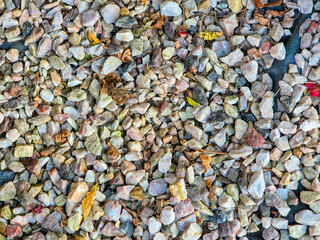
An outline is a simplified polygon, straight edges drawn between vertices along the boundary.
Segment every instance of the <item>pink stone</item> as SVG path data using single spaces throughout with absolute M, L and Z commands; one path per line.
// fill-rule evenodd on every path
M 129 200 L 130 198 L 130 194 L 134 187 L 135 186 L 129 185 L 127 186 L 121 186 L 117 187 L 117 194 L 116 194 L 118 198 L 126 200 Z
M 263 54 L 268 54 L 270 49 L 272 46 L 272 44 L 270 42 L 266 41 L 262 43 L 259 49 L 262 55 Z
M 21 226 L 17 225 L 8 225 L 7 228 L 7 235 L 9 238 L 13 238 L 22 233 L 22 229 Z
M 204 235 L 203 236 L 203 240 L 214 240 L 219 238 L 219 231 L 217 230 L 213 230 L 215 231 L 211 231 L 211 232 Z
M 196 216 L 195 214 L 191 214 L 187 216 L 178 220 L 177 223 L 178 229 L 181 231 L 185 231 L 191 223 L 196 223 Z
M 189 85 L 186 81 L 182 80 L 178 80 L 176 84 L 176 90 L 177 88 L 178 92 L 182 92 L 188 89 L 189 87 Z
M 137 129 L 133 128 L 131 128 L 127 131 L 127 135 L 132 139 L 137 141 L 141 141 L 142 139 L 142 135 L 143 135 L 141 131 Z
M 176 218 L 177 220 L 190 214 L 194 212 L 194 209 L 189 198 L 187 198 L 183 201 L 182 201 L 175 205 L 174 210 L 175 210 Z

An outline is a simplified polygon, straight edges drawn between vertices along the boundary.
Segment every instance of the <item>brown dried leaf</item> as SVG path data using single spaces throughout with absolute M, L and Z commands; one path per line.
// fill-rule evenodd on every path
M 274 10 L 269 10 L 271 9 L 267 10 L 267 13 L 271 14 L 273 17 L 283 17 L 283 16 L 287 11 L 288 10 L 282 11 L 281 12 Z
M 205 179 L 205 183 L 207 188 L 209 192 L 209 196 L 208 197 L 210 201 L 214 201 L 214 197 L 215 195 L 213 191 L 212 181 L 211 179 L 207 179 L 206 181 Z
M 199 156 L 201 160 L 203 165 L 205 166 L 206 170 L 207 171 L 210 167 L 211 160 L 212 160 L 210 156 L 206 156 L 201 154 Z
M 176 41 L 175 44 L 176 49 L 179 49 L 181 46 L 180 42 L 178 41 Z
M 128 49 L 126 50 L 125 50 L 121 57 L 121 60 L 125 63 L 126 63 L 131 61 L 131 51 L 132 50 Z
M 108 160 L 111 164 L 112 163 L 120 159 L 121 156 L 118 150 L 113 146 L 109 147 L 107 154 Z
M 262 4 L 260 0 L 254 0 L 254 1 L 256 8 L 269 7 L 277 6 L 281 4 L 282 4 L 282 0 L 277 0 L 277 1 L 265 4 Z
M 162 15 L 152 27 L 152 28 L 161 29 L 162 29 L 163 25 L 164 25 L 166 20 L 166 16 L 164 15 Z
M 261 25 L 270 26 L 270 19 L 269 19 L 265 17 L 256 10 L 254 13 L 254 17 Z

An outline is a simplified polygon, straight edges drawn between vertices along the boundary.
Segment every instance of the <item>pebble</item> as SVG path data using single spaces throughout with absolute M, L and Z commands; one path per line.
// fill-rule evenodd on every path
M 263 196 L 266 186 L 264 178 L 262 169 L 261 168 L 257 170 L 257 172 L 252 175 L 248 188 L 248 191 L 251 196 L 256 199 L 259 199 Z
M 105 5 L 106 6 L 102 8 L 101 13 L 101 14 L 104 20 L 107 24 L 115 23 L 116 21 L 120 16 L 120 7 L 118 5 L 114 4 L 109 4 Z
M 123 62 L 118 58 L 113 56 L 111 56 L 107 58 L 103 65 L 102 70 L 102 74 L 107 75 L 109 73 L 111 73 L 117 69 L 121 66 Z
M 164 16 L 171 17 L 180 16 L 182 13 L 182 11 L 178 3 L 166 0 L 160 4 L 160 11 L 161 15 L 166 15 Z

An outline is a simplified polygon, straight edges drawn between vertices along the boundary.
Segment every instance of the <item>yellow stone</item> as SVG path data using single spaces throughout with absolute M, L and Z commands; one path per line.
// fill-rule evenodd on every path
M 173 196 L 179 200 L 185 200 L 187 197 L 187 192 L 185 183 L 183 179 L 179 179 L 174 183 L 170 185 L 170 191 Z
M 130 196 L 130 197 L 136 200 L 143 200 L 144 196 L 143 191 L 141 188 L 142 187 L 136 187 L 131 191 Z
M 10 207 L 7 203 L 6 205 L 2 207 L 0 212 L 1 216 L 7 220 L 10 220 L 12 216 L 11 212 Z
M 20 145 L 16 146 L 14 151 L 14 155 L 16 158 L 23 157 L 32 157 L 33 155 L 34 146 L 32 145 Z
M 281 185 L 288 185 L 291 179 L 291 174 L 288 172 L 286 172 L 282 178 L 280 182 Z
M 230 8 L 232 12 L 237 13 L 241 11 L 243 6 L 242 5 L 242 0 L 228 0 L 229 8 Z
M 210 0 L 203 0 L 198 6 L 198 10 L 200 11 L 204 11 L 208 9 L 210 6 Z
M 121 7 L 120 14 L 121 16 L 125 16 L 129 14 L 129 12 L 128 8 L 124 7 L 122 9 Z

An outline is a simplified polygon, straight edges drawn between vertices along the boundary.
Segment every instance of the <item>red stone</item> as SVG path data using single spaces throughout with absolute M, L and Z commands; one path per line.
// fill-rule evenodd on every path
M 248 145 L 252 147 L 253 148 L 261 146 L 265 141 L 265 140 L 261 134 L 259 133 L 254 129 L 253 129 L 251 134 L 248 136 L 247 141 Z
M 8 225 L 7 228 L 7 235 L 9 238 L 13 238 L 22 233 L 22 229 L 21 226 L 17 225 Z
M 272 46 L 272 44 L 270 42 L 266 41 L 262 43 L 259 49 L 262 55 L 263 54 L 268 54 L 270 49 Z
M 189 198 L 187 198 L 183 201 L 182 201 L 175 205 L 174 210 L 175 210 L 176 218 L 177 219 L 179 219 L 188 215 L 194 212 L 194 209 Z

